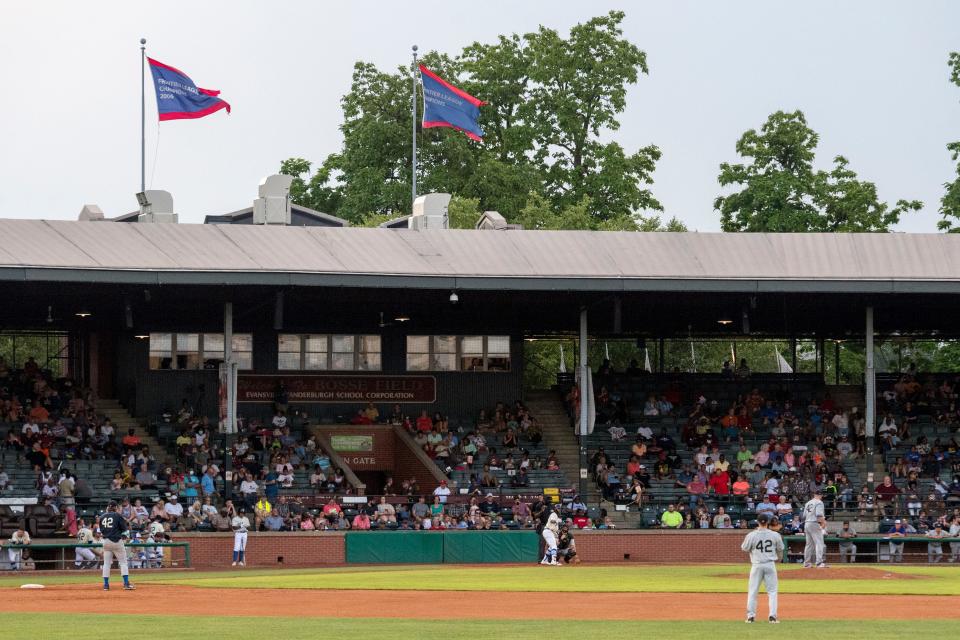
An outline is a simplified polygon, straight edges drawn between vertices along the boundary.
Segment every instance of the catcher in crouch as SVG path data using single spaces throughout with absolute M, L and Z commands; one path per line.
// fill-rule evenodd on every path
M 563 524 L 558 538 L 558 555 L 563 558 L 566 563 L 571 563 L 575 564 L 580 563 L 580 559 L 577 555 L 575 540 L 567 524 Z

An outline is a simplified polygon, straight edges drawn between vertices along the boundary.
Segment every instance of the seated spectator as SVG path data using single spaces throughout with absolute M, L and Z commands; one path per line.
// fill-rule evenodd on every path
M 264 527 L 268 531 L 276 532 L 286 530 L 283 519 L 278 513 L 276 509 L 272 509 L 269 513 L 263 520 Z
M 771 502 L 770 495 L 765 494 L 761 503 L 756 505 L 756 509 L 757 515 L 765 514 L 771 517 L 776 517 L 777 508 L 775 504 Z
M 684 519 L 682 515 L 677 511 L 674 504 L 669 504 L 667 509 L 661 516 L 661 527 L 666 528 L 679 529 L 683 523 Z
M 384 525 L 398 522 L 397 521 L 396 509 L 392 503 L 388 502 L 386 496 L 381 496 L 377 508 L 377 522 Z

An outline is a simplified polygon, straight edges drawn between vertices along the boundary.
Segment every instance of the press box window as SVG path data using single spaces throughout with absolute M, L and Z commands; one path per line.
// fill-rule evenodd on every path
M 216 368 L 225 358 L 223 334 L 177 333 L 151 333 L 149 337 L 149 365 L 151 370 L 193 370 L 203 368 Z M 249 370 L 253 369 L 252 346 L 253 342 L 251 334 L 234 334 L 232 342 L 233 357 L 241 370 Z
M 373 335 L 283 334 L 278 337 L 278 370 L 328 371 L 354 371 L 358 370 L 375 371 L 381 370 L 381 347 L 380 336 Z
M 502 372 L 510 370 L 510 336 L 407 336 L 407 371 L 448 371 L 481 372 L 487 371 Z

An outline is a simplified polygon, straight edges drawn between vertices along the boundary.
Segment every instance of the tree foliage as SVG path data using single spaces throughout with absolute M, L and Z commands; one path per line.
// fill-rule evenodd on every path
M 497 210 L 513 223 L 523 217 L 539 221 L 531 228 L 552 228 L 567 218 L 583 228 L 637 228 L 645 222 L 640 213 L 663 210 L 649 188 L 660 151 L 655 145 L 629 151 L 616 142 L 606 140 L 607 134 L 619 128 L 628 88 L 648 71 L 646 54 L 622 35 L 623 12 L 614 11 L 574 26 L 566 36 L 544 26 L 528 34 L 503 35 L 491 43 L 472 43 L 454 57 L 431 51 L 423 57 L 423 63 L 449 81 L 489 103 L 480 110 L 484 141 L 476 144 L 452 129 L 418 129 L 418 191 L 445 191 L 477 203 L 477 210 Z M 309 161 L 295 157 L 281 163 L 281 171 L 295 177 L 291 193 L 295 202 L 335 214 L 356 223 L 379 216 L 399 216 L 410 212 L 411 154 L 411 70 L 404 66 L 387 73 L 364 61 L 355 64 L 350 92 L 343 99 L 343 149 L 327 157 L 313 174 Z M 543 207 L 553 212 L 541 224 Z
M 715 198 L 714 207 L 720 214 L 723 231 L 778 232 L 868 232 L 887 231 L 905 212 L 922 209 L 922 202 L 899 200 L 892 206 L 879 199 L 875 184 L 860 180 L 844 156 L 835 156 L 831 171 L 817 170 L 814 165 L 819 138 L 801 111 L 788 112 L 778 111 L 769 117 L 759 131 L 751 129 L 743 134 L 736 144 L 737 153 L 751 162 L 740 164 L 721 163 L 718 181 L 722 187 L 738 186 L 741 190 Z
M 940 212 L 944 218 L 937 224 L 939 229 L 954 233 L 960 232 L 960 141 L 948 143 L 947 148 L 951 155 L 952 161 L 956 163 L 956 177 L 951 181 L 944 184 L 945 192 L 941 200 Z M 949 54 L 948 63 L 950 70 L 950 81 L 960 88 L 960 52 L 953 52 Z

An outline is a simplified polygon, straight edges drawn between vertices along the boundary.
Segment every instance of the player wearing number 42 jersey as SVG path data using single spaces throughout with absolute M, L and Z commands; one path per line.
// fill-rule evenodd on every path
M 107 511 L 98 518 L 98 525 L 103 538 L 103 590 L 109 590 L 109 581 L 111 565 L 114 557 L 116 557 L 121 573 L 125 590 L 133 590 L 134 586 L 129 581 L 129 569 L 124 541 L 129 537 L 129 525 L 119 512 L 118 504 L 112 501 L 108 504 Z
M 776 565 L 783 553 L 784 544 L 780 535 L 768 528 L 770 515 L 760 514 L 757 519 L 758 527 L 746 536 L 741 546 L 742 550 L 750 554 L 751 565 L 747 603 L 746 623 L 753 623 L 756 615 L 757 602 L 760 585 L 764 583 L 768 595 L 769 623 L 778 623 L 777 611 L 778 605 L 778 579 Z

